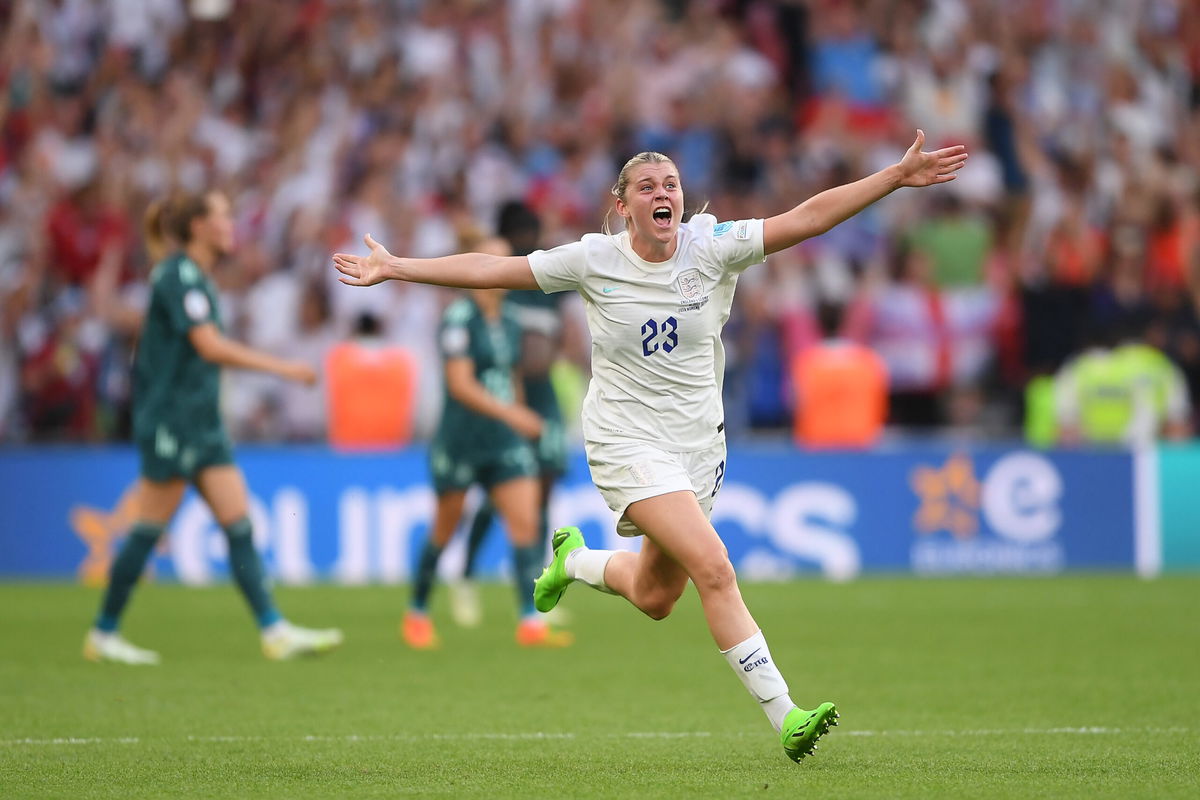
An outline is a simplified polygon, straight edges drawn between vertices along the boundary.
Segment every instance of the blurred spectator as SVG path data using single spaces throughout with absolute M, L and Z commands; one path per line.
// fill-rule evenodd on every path
M 1191 435 L 1191 404 L 1183 375 L 1161 351 L 1134 339 L 1112 345 L 1120 338 L 1115 327 L 1095 331 L 1091 347 L 1064 365 L 1055 378 L 1054 395 L 1060 442 L 1068 444 L 1146 445 L 1160 438 L 1181 439 Z
M 409 442 L 412 433 L 413 406 L 417 377 L 411 357 L 403 349 L 387 346 L 382 338 L 378 320 L 369 314 L 362 314 L 356 326 L 353 339 L 335 346 L 328 353 L 325 365 L 329 414 L 328 426 L 329 440 L 336 447 L 351 449 L 396 448 Z
M 950 423 L 964 425 L 973 423 L 980 409 L 974 408 L 983 379 L 995 355 L 994 335 L 1000 307 L 994 293 L 984 285 L 954 289 L 939 288 L 933 280 L 929 257 L 920 250 L 901 244 L 895 250 L 888 279 L 865 284 L 849 310 L 846 328 L 848 337 L 877 351 L 886 363 L 889 385 L 889 420 L 893 425 L 927 428 Z
M 823 304 L 818 311 L 824 339 L 797 356 L 792 363 L 791 373 L 796 395 L 794 438 L 799 444 L 814 448 L 868 448 L 879 440 L 887 415 L 887 372 L 882 359 L 872 350 L 841 337 L 842 310 L 833 304 Z
M 1073 0 L 831 0 L 663 2 L 624 0 L 446 0 L 199 3 L 182 0 L 14 0 L 0 12 L 0 438 L 121 436 L 128 321 L 144 301 L 148 259 L 132 228 L 150 202 L 176 189 L 221 185 L 232 198 L 242 249 L 219 273 L 230 324 L 251 341 L 318 344 L 334 330 L 344 337 L 363 312 L 377 316 L 390 341 L 411 353 L 422 375 L 436 373 L 436 319 L 450 294 L 425 287 L 396 287 L 369 293 L 345 291 L 327 265 L 330 251 L 354 249 L 365 231 L 411 255 L 450 254 L 465 223 L 490 233 L 498 208 L 515 199 L 538 209 L 548 247 L 601 228 L 618 165 L 642 147 L 666 150 L 680 166 L 689 208 L 768 217 L 820 190 L 890 163 L 921 125 L 932 147 L 963 140 L 972 150 L 971 166 L 952 185 L 921 195 L 902 193 L 744 277 L 737 301 L 756 311 L 727 330 L 729 429 L 787 426 L 792 396 L 784 365 L 816 334 L 812 310 L 822 303 L 849 304 L 851 334 L 878 349 L 891 370 L 894 423 L 975 425 L 999 411 L 1017 427 L 1019 383 L 1055 371 L 1082 349 L 1086 329 L 1135 317 L 1194 389 L 1200 388 L 1200 6 L 1186 1 L 1083 3 Z M 235 374 L 228 383 L 229 422 L 243 437 L 313 436 L 318 408 Z M 436 417 L 441 383 L 429 379 L 415 397 L 415 435 L 427 435 Z M 889 280 L 881 278 L 896 244 L 911 245 L 914 261 Z M 1010 389 L 985 388 L 997 352 Z M 330 317 L 317 320 L 314 282 L 323 286 Z

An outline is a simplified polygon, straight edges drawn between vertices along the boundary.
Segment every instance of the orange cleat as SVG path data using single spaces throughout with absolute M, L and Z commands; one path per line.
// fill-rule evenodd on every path
M 426 614 L 409 609 L 405 614 L 401 624 L 400 631 L 401 637 L 409 647 L 419 650 L 428 650 L 438 648 L 441 642 L 438 637 L 431 618 Z
M 523 647 L 538 648 L 559 648 L 566 647 L 572 644 L 574 640 L 574 635 L 567 631 L 557 630 L 541 619 L 528 619 L 520 622 L 515 635 L 516 642 Z

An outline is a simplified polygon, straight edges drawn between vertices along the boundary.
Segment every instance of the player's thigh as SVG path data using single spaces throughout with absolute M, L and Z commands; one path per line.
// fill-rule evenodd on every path
M 140 520 L 165 526 L 173 516 L 178 507 L 187 488 L 187 482 L 180 477 L 163 481 L 153 481 L 144 477 L 139 480 L 137 494 L 137 515 Z
M 462 516 L 466 495 L 466 491 L 462 489 L 452 489 L 437 493 L 435 507 L 435 513 L 430 535 L 431 539 L 436 546 L 443 547 L 448 544 Z
M 218 524 L 224 527 L 247 516 L 249 511 L 248 491 L 243 473 L 234 463 L 204 467 L 195 474 L 195 485 L 209 507 Z
M 491 486 L 489 493 L 492 503 L 503 520 L 511 542 L 517 546 L 526 546 L 536 543 L 539 513 L 540 487 L 539 480 L 532 476 L 519 476 L 502 481 Z
M 728 569 L 728 556 L 726 548 L 704 513 L 693 491 L 675 491 L 637 501 L 629 505 L 624 515 L 666 554 L 676 561 L 698 586 L 705 585 L 712 580 L 725 577 Z

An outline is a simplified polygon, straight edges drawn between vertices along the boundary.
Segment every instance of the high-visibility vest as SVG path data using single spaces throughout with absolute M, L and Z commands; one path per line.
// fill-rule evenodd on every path
M 872 349 L 853 343 L 836 341 L 821 343 L 802 352 L 793 360 L 792 377 L 797 400 L 794 418 L 794 436 L 797 443 L 807 447 L 822 448 L 864 448 L 873 445 L 878 439 L 887 416 L 887 372 L 883 360 Z
M 411 438 L 416 382 L 414 361 L 407 351 L 398 347 L 374 347 L 356 342 L 346 342 L 333 347 L 326 359 L 329 419 L 328 432 L 330 443 L 335 447 L 349 449 L 382 449 L 398 447 L 408 443 Z

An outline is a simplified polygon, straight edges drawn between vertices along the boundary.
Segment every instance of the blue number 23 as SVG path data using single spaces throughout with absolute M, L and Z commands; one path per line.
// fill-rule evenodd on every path
M 664 320 L 660 326 L 654 319 L 647 320 L 641 327 L 643 355 L 647 357 L 658 351 L 661 345 L 662 352 L 671 353 L 678 344 L 677 321 L 673 316 Z

